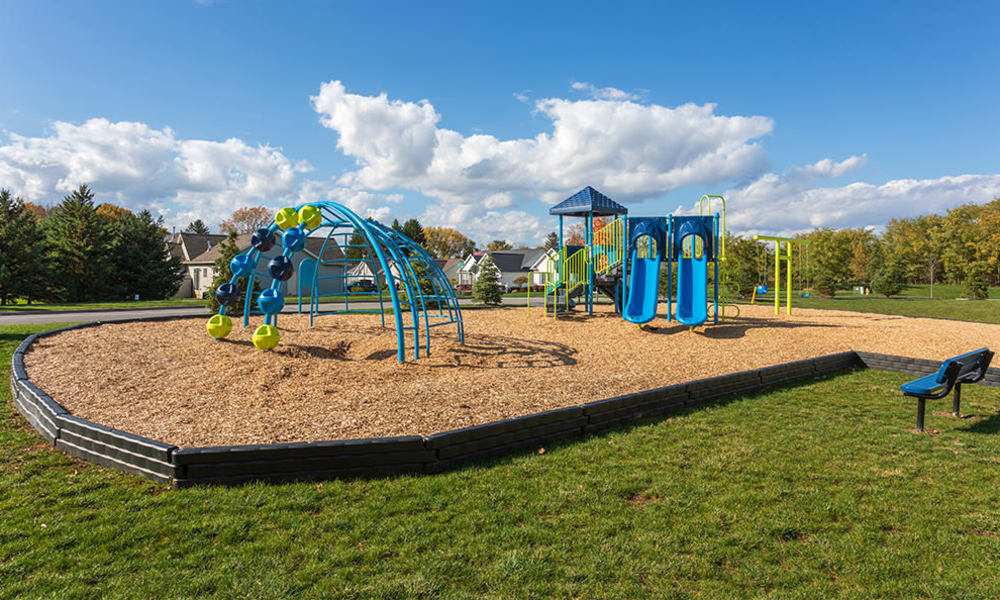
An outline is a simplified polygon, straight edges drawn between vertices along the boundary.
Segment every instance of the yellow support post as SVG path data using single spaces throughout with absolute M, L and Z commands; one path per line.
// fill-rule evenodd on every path
M 775 280 L 774 284 L 775 290 L 775 315 L 780 314 L 780 309 L 781 285 L 780 281 L 781 273 L 780 264 L 782 260 L 786 261 L 786 314 L 791 315 L 792 283 L 792 257 L 793 253 L 792 248 L 794 243 L 809 244 L 809 240 L 771 236 L 755 235 L 753 240 L 773 241 L 775 245 Z M 784 258 L 781 255 L 781 243 L 784 242 L 786 250 Z
M 775 291 L 775 315 L 780 315 L 780 264 L 781 260 L 780 253 L 780 242 L 776 240 L 775 243 Z
M 787 297 L 786 302 L 786 314 L 791 315 L 792 281 L 792 250 L 793 246 L 792 243 L 786 243 L 786 286 L 787 290 L 786 293 Z

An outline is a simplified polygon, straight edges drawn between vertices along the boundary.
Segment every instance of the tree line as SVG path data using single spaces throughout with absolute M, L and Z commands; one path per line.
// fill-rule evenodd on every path
M 892 296 L 901 293 L 903 284 L 928 284 L 933 298 L 933 286 L 937 283 L 961 284 L 966 298 L 986 298 L 990 286 L 1000 285 L 1000 197 L 985 204 L 970 203 L 954 207 L 943 215 L 933 214 L 890 220 L 881 234 L 869 229 L 840 229 L 822 228 L 792 236 L 809 241 L 808 246 L 796 245 L 792 254 L 792 278 L 794 287 L 813 289 L 821 295 L 832 296 L 837 289 L 846 289 L 853 285 L 867 286 L 877 294 Z M 755 284 L 773 284 L 774 258 L 773 243 L 756 242 L 745 237 L 731 236 L 727 239 L 727 256 L 732 262 L 733 279 L 742 294 L 747 295 Z M 782 277 L 786 269 L 782 263 Z
M 146 210 L 135 213 L 109 203 L 95 204 L 93 191 L 86 185 L 81 185 L 53 208 L 44 208 L 24 200 L 5 189 L 0 189 L 0 304 L 7 305 L 19 299 L 29 302 L 76 302 L 133 299 L 136 295 L 143 299 L 160 299 L 174 295 L 184 277 L 180 260 L 170 255 L 164 240 L 165 231 L 161 218 L 155 218 Z

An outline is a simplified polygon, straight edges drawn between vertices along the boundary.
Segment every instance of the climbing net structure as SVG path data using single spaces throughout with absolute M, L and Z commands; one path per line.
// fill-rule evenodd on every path
M 376 221 L 365 219 L 339 203 L 324 201 L 280 209 L 271 224 L 252 233 L 250 249 L 230 260 L 231 280 L 217 287 L 216 296 L 221 308 L 207 324 L 208 334 L 220 340 L 232 331 L 232 320 L 225 313 L 240 302 L 242 280 L 246 280 L 242 326 L 249 326 L 251 315 L 264 315 L 264 323 L 255 330 L 252 339 L 257 349 L 268 350 L 277 346 L 280 336 L 276 319 L 286 303 L 281 285 L 295 274 L 294 255 L 303 251 L 310 239 L 323 239 L 319 253 L 300 259 L 298 272 L 299 312 L 302 312 L 302 288 L 309 286 L 310 327 L 316 316 L 351 313 L 376 313 L 381 315 L 383 328 L 386 324 L 386 299 L 391 303 L 397 338 L 397 360 L 406 361 L 407 340 L 412 338 L 412 355 L 415 360 L 430 352 L 430 328 L 455 324 L 457 340 L 464 344 L 464 331 L 460 307 L 453 287 L 437 263 L 421 246 L 405 235 Z M 348 279 L 369 279 L 376 283 L 378 290 L 350 290 Z M 334 289 L 337 298 L 343 297 L 343 306 L 320 302 L 321 289 Z M 280 246 L 284 251 L 267 261 L 266 276 L 258 268 L 264 253 Z M 255 292 L 255 281 L 270 276 L 270 284 L 261 291 Z M 359 296 L 365 296 L 370 305 L 377 301 L 378 308 L 357 307 Z M 330 285 L 330 280 L 339 280 L 342 285 Z M 355 298 L 355 308 L 351 307 L 351 296 Z

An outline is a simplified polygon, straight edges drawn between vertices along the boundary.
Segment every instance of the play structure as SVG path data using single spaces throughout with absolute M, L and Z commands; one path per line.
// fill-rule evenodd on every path
M 248 327 L 252 315 L 264 315 L 264 323 L 255 330 L 252 341 L 259 350 L 273 349 L 279 342 L 277 319 L 285 304 L 282 284 L 290 279 L 296 268 L 292 257 L 303 250 L 310 239 L 323 239 L 316 256 L 305 256 L 299 261 L 298 311 L 302 313 L 303 287 L 309 288 L 308 309 L 311 327 L 316 316 L 351 313 L 377 313 L 385 328 L 385 294 L 391 303 L 396 333 L 397 360 L 405 361 L 407 333 L 412 335 L 412 355 L 415 360 L 430 352 L 430 328 L 454 324 L 459 343 L 464 343 L 464 332 L 460 307 L 453 287 L 436 262 L 421 246 L 405 235 L 376 221 L 365 219 L 339 203 L 324 201 L 280 209 L 271 224 L 256 231 L 251 238 L 251 248 L 230 260 L 231 280 L 216 289 L 220 310 L 207 324 L 208 333 L 215 339 L 225 338 L 232 329 L 232 320 L 226 314 L 227 308 L 235 306 L 243 295 L 243 326 Z M 376 282 L 381 283 L 377 296 L 378 308 L 352 308 L 349 301 L 361 295 L 372 296 L 372 292 L 354 291 L 346 283 L 359 266 Z M 342 298 L 343 308 L 321 311 L 320 291 L 325 280 L 335 280 L 336 297 Z M 264 253 L 279 245 L 284 251 L 268 261 L 263 272 L 259 267 Z M 269 285 L 258 292 L 255 283 L 269 279 Z
M 660 291 L 660 266 L 665 263 L 667 282 L 667 317 L 690 327 L 704 324 L 711 317 L 714 323 L 718 323 L 729 300 L 729 266 L 725 254 L 725 201 L 722 196 L 706 195 L 700 199 L 700 216 L 679 216 L 629 217 L 627 209 L 589 186 L 550 209 L 550 213 L 559 217 L 559 250 L 545 276 L 545 306 L 553 316 L 570 311 L 580 302 L 589 314 L 593 314 L 595 291 L 611 298 L 624 320 L 642 325 L 656 317 Z M 580 217 L 584 219 L 583 245 L 566 245 L 564 241 L 564 217 Z M 722 202 L 722 213 L 705 214 L 705 200 L 710 212 L 713 199 Z M 595 231 L 595 218 L 615 217 Z M 712 298 L 707 297 L 711 272 Z
M 757 241 L 770 241 L 774 243 L 774 257 L 775 261 L 774 282 L 774 295 L 775 315 L 780 314 L 781 285 L 781 264 L 784 260 L 786 267 L 786 314 L 791 315 L 792 299 L 792 270 L 793 244 L 799 244 L 808 247 L 809 240 L 761 235 L 755 235 L 753 239 Z M 767 294 L 767 285 L 762 285 L 755 288 L 751 303 L 755 300 L 758 293 Z M 782 255 L 782 244 L 784 244 L 785 251 Z

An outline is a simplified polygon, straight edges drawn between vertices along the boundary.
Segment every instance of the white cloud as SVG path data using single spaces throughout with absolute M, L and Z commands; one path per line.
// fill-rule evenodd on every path
M 867 161 L 867 154 L 857 156 L 852 156 L 842 161 L 837 162 L 827 158 L 802 167 L 797 167 L 792 170 L 793 174 L 804 177 L 811 177 L 827 179 L 832 179 L 838 177 L 863 166 Z
M 52 203 L 85 182 L 95 190 L 98 200 L 112 202 L 131 209 L 150 208 L 163 214 L 169 224 L 184 225 L 197 217 L 214 224 L 229 216 L 235 208 L 252 203 L 271 205 L 294 199 L 298 174 L 312 169 L 305 160 L 293 164 L 278 149 L 265 145 L 251 146 L 235 137 L 222 142 L 178 138 L 170 128 L 156 129 L 139 122 L 115 122 L 95 117 L 79 125 L 65 122 L 54 122 L 51 135 L 44 137 L 29 137 L 7 132 L 9 143 L 0 146 L 0 182 L 35 202 Z
M 514 205 L 515 201 L 511 194 L 502 192 L 500 193 L 493 194 L 485 198 L 484 205 L 487 209 L 506 208 Z
M 595 99 L 617 101 L 632 101 L 639 100 L 642 95 L 629 93 L 613 87 L 609 87 L 599 88 L 588 82 L 573 82 L 571 85 L 572 89 L 585 93 Z
M 942 213 L 954 206 L 965 203 L 982 203 L 1000 195 L 1000 174 L 970 174 L 929 179 L 897 179 L 879 185 L 860 182 L 834 187 L 820 187 L 815 184 L 815 179 L 828 179 L 863 164 L 864 156 L 854 156 L 838 163 L 827 160 L 811 165 L 791 169 L 785 174 L 768 173 L 745 186 L 724 192 L 728 208 L 728 227 L 734 232 L 786 235 L 807 231 L 817 227 L 859 227 L 881 229 L 891 218 L 908 217 L 931 213 Z
M 426 213 L 447 215 L 474 214 L 477 210 L 499 208 L 496 192 L 502 189 L 511 205 L 520 196 L 553 203 L 589 184 L 625 203 L 654 197 L 685 185 L 706 185 L 758 176 L 768 168 L 767 154 L 758 140 L 772 131 L 774 122 L 770 118 L 715 115 L 715 105 L 686 104 L 675 108 L 634 103 L 626 93 L 607 88 L 580 87 L 606 99 L 587 100 L 543 99 L 535 103 L 536 110 L 552 122 L 551 130 L 529 138 L 503 140 L 491 135 L 466 135 L 438 126 L 442 118 L 427 99 L 416 102 L 389 99 L 385 93 L 375 96 L 351 95 L 340 81 L 325 82 L 312 101 L 322 124 L 338 133 L 337 148 L 356 161 L 358 168 L 343 175 L 337 182 L 344 187 L 377 190 L 401 187 L 441 201 L 440 209 Z

